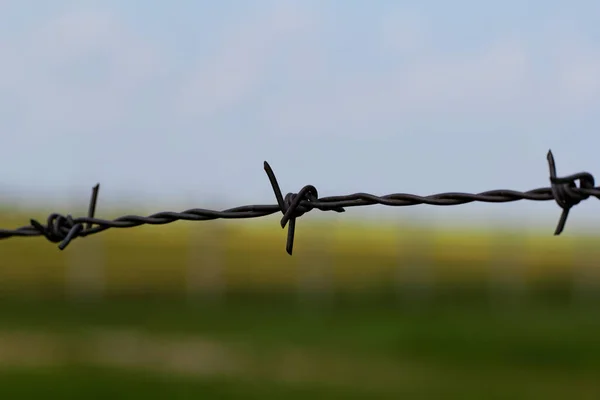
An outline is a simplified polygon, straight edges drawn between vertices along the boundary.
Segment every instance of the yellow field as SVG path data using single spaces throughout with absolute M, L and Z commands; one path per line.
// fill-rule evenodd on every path
M 169 292 L 185 290 L 187 277 L 197 274 L 199 282 L 217 279 L 231 290 L 260 289 L 269 290 L 296 290 L 302 280 L 319 279 L 343 290 L 359 290 L 413 279 L 415 271 L 426 271 L 440 284 L 487 280 L 493 268 L 520 275 L 525 282 L 570 279 L 576 268 L 593 261 L 596 239 L 568 236 L 555 237 L 548 233 L 532 236 L 508 232 L 453 229 L 430 231 L 407 227 L 372 225 L 344 220 L 333 223 L 301 221 L 297 230 L 293 258 L 285 253 L 286 231 L 278 227 L 278 217 L 260 221 L 214 221 L 199 223 L 178 223 L 107 231 L 93 237 L 76 239 L 65 251 L 59 251 L 55 245 L 41 238 L 14 238 L 0 241 L 0 288 L 3 293 L 20 292 L 43 294 L 60 291 L 79 270 L 100 274 L 109 292 L 134 293 L 138 291 Z M 0 226 L 15 227 L 28 220 L 21 216 L 2 216 Z M 211 268 L 220 275 L 210 278 Z M 575 257 L 576 249 L 578 254 L 587 254 L 587 258 Z

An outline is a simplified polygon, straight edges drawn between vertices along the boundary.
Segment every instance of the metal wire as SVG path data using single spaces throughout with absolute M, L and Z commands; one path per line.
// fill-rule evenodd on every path
M 264 167 L 277 201 L 276 205 L 247 205 L 219 211 L 196 208 L 178 212 L 160 212 L 146 217 L 129 215 L 110 220 L 94 218 L 99 188 L 99 184 L 93 188 L 87 217 L 74 217 L 56 213 L 50 214 L 45 225 L 31 218 L 30 225 L 14 229 L 0 229 L 0 238 L 44 236 L 50 242 L 57 243 L 60 250 L 65 249 L 70 242 L 77 237 L 84 237 L 104 231 L 110 228 L 128 228 L 146 224 L 157 225 L 166 224 L 180 220 L 191 221 L 202 221 L 220 219 L 233 219 L 256 218 L 280 212 L 284 215 L 280 221 L 282 228 L 288 227 L 286 250 L 288 254 L 292 255 L 296 219 L 314 209 L 326 211 L 344 212 L 346 208 L 379 204 L 389 206 L 409 206 L 423 204 L 442 206 L 458 205 L 474 202 L 503 203 L 524 200 L 543 201 L 554 200 L 563 209 L 555 232 L 558 236 L 564 229 L 569 212 L 572 207 L 591 196 L 600 199 L 600 187 L 594 187 L 594 177 L 589 173 L 583 172 L 560 178 L 556 176 L 556 169 L 553 155 L 549 150 L 547 157 L 550 175 L 550 186 L 523 192 L 512 190 L 493 190 L 476 194 L 460 193 L 443 193 L 427 196 L 399 193 L 381 196 L 364 193 L 319 198 L 317 189 L 311 185 L 304 186 L 298 193 L 289 193 L 284 197 L 270 165 L 265 160 Z

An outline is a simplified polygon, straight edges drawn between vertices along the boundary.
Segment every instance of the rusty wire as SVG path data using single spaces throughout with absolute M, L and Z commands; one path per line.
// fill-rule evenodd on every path
M 594 187 L 594 178 L 589 172 L 582 172 L 560 178 L 556 176 L 556 169 L 552 152 L 548 151 L 547 158 L 550 175 L 550 186 L 523 192 L 512 190 L 493 190 L 476 194 L 460 193 L 443 193 L 425 196 L 400 193 L 381 196 L 364 193 L 319 198 L 317 189 L 311 185 L 304 186 L 298 193 L 289 193 L 284 197 L 270 165 L 265 160 L 264 169 L 269 179 L 277 201 L 275 205 L 247 205 L 219 211 L 195 208 L 179 212 L 159 212 L 146 217 L 129 215 L 110 220 L 95 218 L 95 214 L 99 185 L 94 186 L 89 206 L 88 215 L 84 217 L 74 217 L 57 213 L 50 214 L 45 225 L 31 218 L 30 225 L 14 229 L 0 229 L 0 238 L 44 236 L 50 242 L 57 243 L 60 250 L 65 249 L 70 242 L 77 237 L 84 237 L 104 231 L 110 228 L 128 228 L 146 224 L 161 225 L 181 220 L 190 221 L 202 221 L 218 219 L 238 219 L 263 217 L 279 212 L 283 214 L 280 223 L 283 229 L 288 226 L 286 251 L 292 255 L 296 219 L 315 208 L 324 211 L 344 212 L 345 208 L 378 204 L 389 206 L 409 206 L 423 204 L 442 206 L 459 205 L 474 202 L 501 203 L 523 200 L 543 201 L 554 200 L 561 207 L 562 212 L 554 234 L 559 235 L 564 229 L 569 212 L 572 207 L 591 196 L 600 199 L 600 187 Z

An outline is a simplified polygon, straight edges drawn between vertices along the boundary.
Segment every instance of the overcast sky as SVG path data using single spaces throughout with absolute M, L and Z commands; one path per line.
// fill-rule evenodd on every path
M 556 156 L 559 176 L 586 170 L 600 175 L 598 156 L 600 111 L 600 2 L 590 1 L 341 1 L 52 1 L 0 0 L 0 181 L 5 195 L 18 196 L 25 202 L 68 202 L 87 197 L 93 184 L 101 182 L 100 206 L 120 201 L 123 207 L 160 211 L 166 205 L 173 209 L 219 204 L 274 203 L 274 199 L 262 163 L 269 160 L 285 192 L 298 190 L 307 183 L 317 186 L 321 196 L 368 192 L 379 194 L 405 192 L 425 195 L 447 191 L 475 192 L 503 188 L 525 190 L 549 185 L 546 153 L 550 147 Z M 415 207 L 391 210 L 390 216 L 426 212 L 437 217 L 540 218 L 551 232 L 560 212 L 555 203 L 518 203 L 507 205 L 468 205 L 449 208 Z M 599 222 L 598 202 L 590 200 L 573 210 L 570 223 Z

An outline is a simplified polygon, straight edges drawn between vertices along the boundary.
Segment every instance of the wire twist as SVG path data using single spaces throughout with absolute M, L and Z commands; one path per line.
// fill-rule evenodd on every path
M 282 212 L 280 223 L 282 228 L 288 227 L 286 249 L 288 254 L 292 255 L 297 217 L 298 218 L 314 209 L 325 211 L 345 212 L 345 208 L 378 204 L 388 206 L 409 206 L 423 204 L 439 206 L 449 206 L 465 204 L 473 202 L 502 203 L 524 200 L 541 201 L 554 200 L 562 210 L 554 235 L 559 235 L 564 229 L 571 208 L 590 197 L 600 198 L 600 187 L 595 187 L 595 179 L 589 172 L 582 172 L 563 177 L 557 177 L 553 154 L 549 150 L 547 157 L 550 175 L 550 186 L 523 192 L 512 190 L 493 190 L 476 194 L 462 193 L 443 193 L 426 196 L 401 193 L 380 196 L 364 193 L 319 198 L 317 189 L 311 185 L 306 185 L 297 193 L 290 193 L 283 195 L 274 173 L 269 164 L 264 161 L 264 169 L 268 177 L 277 201 L 277 205 L 247 205 L 219 211 L 196 208 L 178 212 L 160 212 L 146 217 L 129 215 L 110 220 L 99 219 L 95 217 L 99 188 L 99 184 L 93 187 L 87 217 L 75 217 L 54 213 L 50 214 L 45 225 L 34 219 L 30 219 L 30 225 L 14 229 L 0 229 L 0 238 L 44 236 L 49 242 L 58 243 L 59 250 L 64 250 L 75 238 L 88 236 L 112 228 L 128 228 L 146 224 L 161 225 L 181 220 L 190 221 L 202 221 L 220 219 L 235 219 L 256 218 Z

